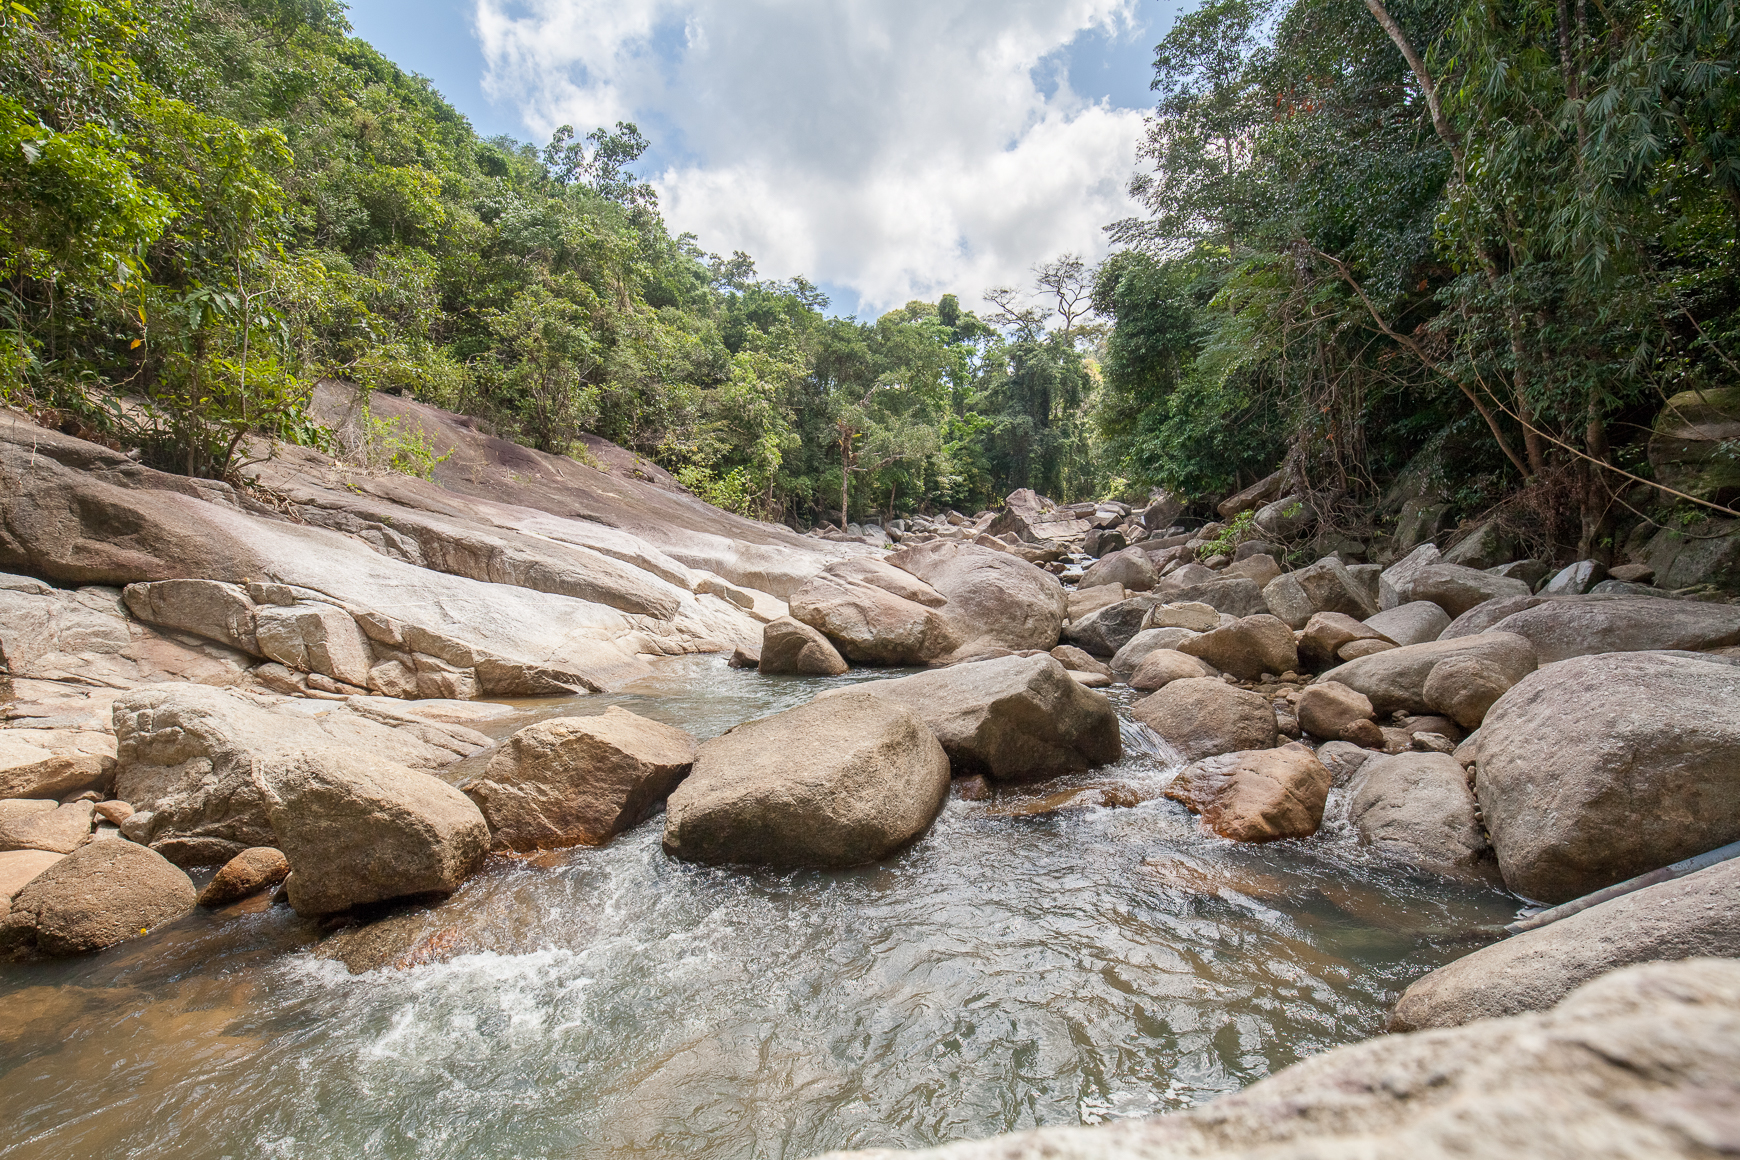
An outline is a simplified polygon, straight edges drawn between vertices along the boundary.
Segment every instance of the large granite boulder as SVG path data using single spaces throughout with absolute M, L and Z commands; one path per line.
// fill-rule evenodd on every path
M 1382 744 L 1382 735 L 1375 721 L 1375 710 L 1369 697 L 1337 681 L 1318 681 L 1302 690 L 1295 704 L 1295 715 L 1301 728 L 1311 735 L 1329 741 L 1343 741 L 1375 747 Z
M 1013 656 L 861 685 L 824 696 L 832 698 L 862 691 L 896 702 L 920 719 L 940 741 L 956 776 L 983 775 L 1002 781 L 1029 781 L 1076 772 L 1117 761 L 1122 753 L 1117 714 L 1106 698 L 1085 688 L 1051 656 Z
M 1404 594 L 1420 571 L 1440 562 L 1441 555 L 1434 543 L 1421 543 L 1381 572 L 1379 578 L 1379 604 L 1381 609 L 1386 611 L 1410 602 L 1412 598 Z
M 1097 609 L 1072 622 L 1062 633 L 1066 641 L 1096 656 L 1113 657 L 1141 631 L 1150 609 L 1160 602 L 1156 597 L 1144 595 L 1136 597 Z
M 1067 609 L 1066 593 L 1056 576 L 1015 556 L 970 544 L 935 542 L 897 551 L 885 557 L 885 563 L 914 575 L 947 600 L 940 610 L 968 650 L 987 645 L 1014 650 L 1047 650 L 1057 644 Z
M 1111 658 L 1109 666 L 1115 674 L 1134 672 L 1145 658 L 1157 650 L 1176 650 L 1178 645 L 1197 634 L 1191 630 L 1174 627 L 1144 629 L 1128 640 Z
M 1614 969 L 1654 960 L 1679 960 L 1703 956 L 1740 957 L 1740 860 L 1730 860 L 1684 877 L 1652 885 L 1478 950 L 1415 980 L 1397 1001 L 1387 1022 L 1390 1031 L 1415 1031 L 1550 1009 L 1575 988 Z
M 1262 614 L 1239 619 L 1232 624 L 1213 629 L 1183 641 L 1176 646 L 1178 651 L 1201 658 L 1218 669 L 1244 680 L 1253 680 L 1265 673 L 1276 675 L 1297 670 L 1299 662 L 1293 633 L 1286 623 L 1273 616 Z
M 1658 415 L 1648 445 L 1648 456 L 1655 478 L 1681 491 L 1732 506 L 1740 497 L 1740 465 L 1731 451 L 1740 435 L 1740 385 L 1716 386 L 1706 385 L 1672 395 Z
M 1422 869 L 1453 876 L 1486 879 L 1496 876 L 1491 850 L 1483 832 L 1465 771 L 1451 755 L 1433 752 L 1406 752 L 1390 756 L 1375 756 L 1361 764 L 1350 785 L 1349 816 L 1362 841 L 1391 858 Z
M 1131 708 L 1132 715 L 1172 746 L 1187 761 L 1239 751 L 1273 748 L 1279 737 L 1274 709 L 1264 697 L 1211 678 L 1175 679 Z
M 276 707 L 233 692 L 194 685 L 153 685 L 125 694 L 114 701 L 113 715 L 118 746 L 115 793 L 138 811 L 123 823 L 123 833 L 181 865 L 220 865 L 250 847 L 277 845 L 257 770 L 276 755 L 311 747 L 327 747 L 364 756 L 384 757 L 422 771 L 435 770 L 490 747 L 490 739 L 463 726 L 391 717 L 359 700 L 312 715 L 289 706 Z
M 830 641 L 821 632 L 789 616 L 784 616 L 771 621 L 764 627 L 762 642 L 756 666 L 761 673 L 818 676 L 840 675 L 847 671 L 848 665 Z
M 1452 618 L 1438 605 L 1429 601 L 1413 601 L 1393 606 L 1365 619 L 1365 626 L 1402 646 L 1423 643 L 1438 639 L 1452 623 Z
M 1151 590 L 1159 580 L 1158 572 L 1141 547 L 1130 547 L 1110 554 L 1097 561 L 1086 570 L 1078 582 L 1078 588 L 1086 589 L 1109 584 L 1120 584 L 1127 590 L 1141 592 Z
M 1165 791 L 1166 796 L 1179 801 L 1201 816 L 1204 824 L 1218 836 L 1239 841 L 1262 842 L 1311 836 L 1321 825 L 1332 776 L 1307 747 L 1292 742 L 1281 747 L 1229 753 L 1197 760 L 1183 769 Z
M 923 833 L 942 809 L 949 787 L 949 758 L 929 728 L 911 712 L 892 701 L 862 690 L 848 690 L 735 728 L 699 747 L 691 775 L 673 792 L 667 804 L 664 849 L 683 860 L 720 864 L 747 863 L 780 867 L 845 867 L 880 860 Z
M 1077 519 L 1068 511 L 1060 509 L 1050 500 L 1025 487 L 1011 493 L 1006 499 L 1004 508 L 984 530 L 994 538 L 1013 533 L 1024 542 L 1041 544 L 1081 536 L 1091 528 L 1091 521 Z
M 1740 839 L 1740 667 L 1677 656 L 1630 653 L 1573 658 L 1527 676 L 1493 705 L 1481 726 L 1477 791 L 1507 887 L 1527 898 L 1558 903 Z
M 179 579 L 129 585 L 124 593 L 125 603 L 134 616 L 147 623 L 191 633 L 229 646 L 252 655 L 261 655 L 255 629 L 255 606 L 243 585 L 200 579 Z
M 1235 617 L 1241 617 L 1271 613 L 1263 595 L 1263 588 L 1253 580 L 1243 577 L 1217 578 L 1176 584 L 1173 577 L 1167 577 L 1154 591 L 1167 603 L 1201 603 Z
M 199 894 L 197 901 L 201 907 L 215 908 L 249 897 L 275 887 L 287 877 L 290 871 L 289 861 L 281 851 L 272 847 L 255 847 L 242 852 L 225 864 Z
M 283 852 L 291 871 L 284 884 L 290 903 L 299 914 L 319 916 L 387 900 L 449 895 L 480 867 L 491 845 L 487 823 L 475 804 L 463 792 L 434 777 L 369 754 L 324 748 L 292 751 L 272 758 L 259 772 L 274 840 L 268 843 Z
M 1299 661 L 1312 669 L 1321 669 L 1339 662 L 1341 648 L 1357 641 L 1369 640 L 1392 644 L 1401 644 L 1379 631 L 1345 614 L 1329 612 L 1320 612 L 1312 615 L 1299 635 L 1297 645 Z
M 196 893 L 187 875 L 155 852 L 126 840 L 106 840 L 85 845 L 34 876 L 13 898 L 10 910 L 0 925 L 0 944 L 27 945 L 53 956 L 69 956 L 97 951 L 141 935 L 194 909 Z
M 1740 605 L 1716 604 L 1649 596 L 1592 594 L 1551 599 L 1533 598 L 1530 603 L 1492 622 L 1491 631 L 1512 632 L 1531 641 L 1542 665 L 1580 656 L 1602 653 L 1668 650 L 1700 651 L 1740 644 Z M 1465 635 L 1473 625 L 1452 625 L 1445 634 Z
M 790 616 L 824 634 L 849 662 L 874 665 L 925 665 L 947 656 L 965 643 L 954 623 L 941 612 L 948 599 L 914 575 L 880 560 L 854 559 L 830 565 L 795 592 L 790 599 Z
M 523 728 L 500 745 L 482 776 L 462 786 L 489 824 L 493 846 L 520 851 L 600 844 L 635 825 L 668 796 L 692 767 L 696 742 L 687 732 L 613 706 L 596 716 L 551 718 Z
M 1170 648 L 1157 648 L 1147 653 L 1129 677 L 1127 682 L 1132 689 L 1148 692 L 1156 691 L 1177 680 L 1219 676 L 1219 672 L 1200 658 Z
M 1338 613 L 1362 620 L 1378 611 L 1363 586 L 1337 557 L 1326 557 L 1303 569 L 1275 577 L 1263 589 L 1263 597 L 1271 611 L 1295 629 L 1304 627 L 1312 616 L 1319 613 Z
M 1317 1054 L 1249 1087 L 1184 1111 L 1090 1127 L 1052 1127 L 908 1152 L 881 1150 L 829 1154 L 821 1160 L 1316 1160 L 1404 1157 L 1438 1160 L 1478 1154 L 1484 1160 L 1704 1160 L 1726 1148 L 1733 1076 L 1740 1073 L 1740 964 L 1724 958 L 1631 966 L 1586 983 L 1547 1012 L 1405 1035 L 1381 1036 Z
M 1434 666 L 1422 690 L 1423 699 L 1431 710 L 1455 720 L 1462 728 L 1470 730 L 1478 728 L 1490 706 L 1515 684 L 1512 674 L 1480 656 L 1459 656 L 1445 659 Z
M 1424 600 L 1436 604 L 1452 617 L 1456 617 L 1478 605 L 1494 599 L 1529 595 L 1528 585 L 1521 580 L 1455 564 L 1436 563 L 1413 570 L 1401 584 L 1395 586 L 1399 604 Z
M 1493 632 L 1474 636 L 1423 643 L 1379 652 L 1341 664 L 1322 675 L 1323 679 L 1337 681 L 1366 695 L 1380 714 L 1398 710 L 1422 714 L 1432 711 L 1425 697 L 1425 688 L 1434 668 L 1441 662 L 1454 657 L 1475 657 L 1515 683 L 1538 667 L 1533 646 L 1524 637 L 1504 632 Z
M 17 729 L 0 729 L 0 798 L 68 798 L 89 790 L 105 795 L 111 787 L 115 762 L 113 737 L 93 730 Z

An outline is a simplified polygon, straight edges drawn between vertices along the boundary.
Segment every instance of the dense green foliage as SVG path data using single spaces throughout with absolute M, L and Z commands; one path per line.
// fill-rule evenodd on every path
M 1098 418 L 1130 477 L 1201 493 L 1248 480 L 1283 460 L 1306 486 L 1366 499 L 1418 451 L 1433 449 L 1464 514 L 1520 494 L 1541 540 L 1599 548 L 1627 480 L 1610 467 L 1648 475 L 1638 437 L 1665 399 L 1678 391 L 1733 382 L 1740 323 L 1740 82 L 1735 73 L 1740 11 L 1730 0 L 1399 0 L 1390 6 L 1353 0 L 1212 0 L 1180 20 L 1156 51 L 1157 104 L 1135 190 L 1152 212 L 1113 227 L 1126 248 L 1100 269 L 1094 304 L 1116 323 L 1105 356 L 1106 393 Z
M 1000 330 L 961 310 L 955 298 L 913 303 L 869 323 L 825 316 L 826 299 L 804 280 L 760 281 L 747 255 L 721 259 L 665 229 L 654 192 L 630 168 L 648 145 L 631 124 L 578 137 L 565 127 L 543 151 L 506 139 L 484 140 L 432 90 L 354 38 L 336 0 L 49 0 L 5 8 L 0 36 L 0 389 L 6 400 L 79 432 L 140 447 L 159 468 L 236 479 L 247 431 L 318 444 L 326 435 L 307 416 L 309 391 L 322 378 L 407 394 L 482 418 L 507 438 L 565 453 L 583 430 L 597 433 L 673 469 L 700 494 L 740 511 L 805 521 L 837 513 L 984 503 L 1015 486 L 1091 491 L 1082 408 L 1092 385 L 1083 332 L 1029 308 Z M 1072 266 L 1050 289 L 1078 300 L 1086 273 Z

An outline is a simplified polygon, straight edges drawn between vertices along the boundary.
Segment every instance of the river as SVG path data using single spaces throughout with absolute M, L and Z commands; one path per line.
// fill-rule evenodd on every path
M 1511 895 L 1402 872 L 1371 858 L 1351 839 L 1337 792 L 1324 830 L 1310 840 L 1246 847 L 1205 836 L 1181 805 L 1156 797 L 1129 808 L 1098 805 L 1097 786 L 1150 798 L 1174 770 L 1143 729 L 1126 723 L 1129 755 L 1115 768 L 974 802 L 953 799 L 927 835 L 887 863 L 852 871 L 777 873 L 678 864 L 662 855 L 658 817 L 605 846 L 493 861 L 442 908 L 395 921 L 417 929 L 423 965 L 358 973 L 312 954 L 318 928 L 261 899 L 188 918 L 90 959 L 0 966 L 0 1158 L 282 1158 L 804 1157 L 837 1146 L 917 1146 L 1042 1125 L 1078 1124 L 1189 1107 L 1380 1028 L 1386 1008 L 1409 980 L 1492 939 L 1519 906 Z M 737 723 L 804 702 L 822 687 L 888 675 L 861 671 L 833 680 L 764 677 L 708 656 L 665 660 L 655 676 L 620 694 L 528 703 L 490 728 L 500 736 L 540 716 L 593 714 L 614 703 L 709 738 Z

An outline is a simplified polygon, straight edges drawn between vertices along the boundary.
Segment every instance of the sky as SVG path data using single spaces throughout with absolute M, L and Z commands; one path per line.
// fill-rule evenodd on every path
M 808 277 L 831 296 L 832 312 L 870 318 L 909 300 L 953 293 L 975 306 L 988 286 L 1030 286 L 1033 267 L 1070 251 L 1096 260 L 1107 250 L 1101 227 L 1134 211 L 1125 191 L 1149 107 L 1152 50 L 1180 8 L 1179 0 L 419 0 L 353 0 L 349 16 L 357 33 L 405 69 L 425 76 L 486 135 L 505 134 L 543 144 L 558 125 L 573 124 L 580 133 L 631 120 L 653 144 L 635 170 L 654 185 L 672 232 L 692 232 L 708 252 L 749 252 L 762 278 Z

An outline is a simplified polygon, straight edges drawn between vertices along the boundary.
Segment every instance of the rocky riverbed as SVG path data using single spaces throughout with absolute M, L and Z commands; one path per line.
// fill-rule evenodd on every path
M 1509 560 L 1492 535 L 1323 547 L 1310 497 L 1277 475 L 1218 503 L 1219 524 L 1184 497 L 1065 507 L 1019 491 L 997 512 L 924 516 L 803 535 L 718 512 L 608 444 L 585 465 L 490 439 L 461 417 L 382 398 L 448 452 L 431 481 L 356 472 L 304 449 L 280 449 L 245 488 L 161 475 L 113 451 L 5 416 L 0 440 L 0 650 L 8 706 L 0 740 L 0 1043 L 32 1153 L 510 1155 L 655 1149 L 721 1156 L 916 1145 L 1186 1108 L 1388 1027 L 1415 1035 L 1332 1053 L 1206 1110 L 1124 1134 L 1019 1138 L 992 1150 L 1199 1154 L 1202 1130 L 1228 1149 L 1363 1133 L 1396 1148 L 1451 1148 L 1452 1129 L 1383 1098 L 1292 1135 L 1256 1125 L 1268 1098 L 1309 1109 L 1383 1066 L 1404 1071 L 1486 1036 L 1581 1035 L 1589 1010 L 1682 1022 L 1719 1043 L 1740 1002 L 1731 962 L 1602 978 L 1627 964 L 1740 954 L 1735 862 L 1720 862 L 1499 942 L 1518 909 L 1567 901 L 1740 840 L 1740 608 L 1711 587 L 1654 588 L 1646 564 Z M 1668 1116 L 1630 1079 L 1601 1080 L 1621 1155 L 1701 1154 L 1721 1139 L 1732 1086 L 1634 1036 L 1612 1054 L 1649 1073 Z M 1498 1155 L 1577 1154 L 1576 1069 L 1553 1055 L 1535 1076 L 1544 1113 L 1502 1139 Z M 1445 1090 L 1495 1118 L 1505 1083 L 1471 1065 Z M 347 422 L 346 392 L 322 388 L 330 421 Z

